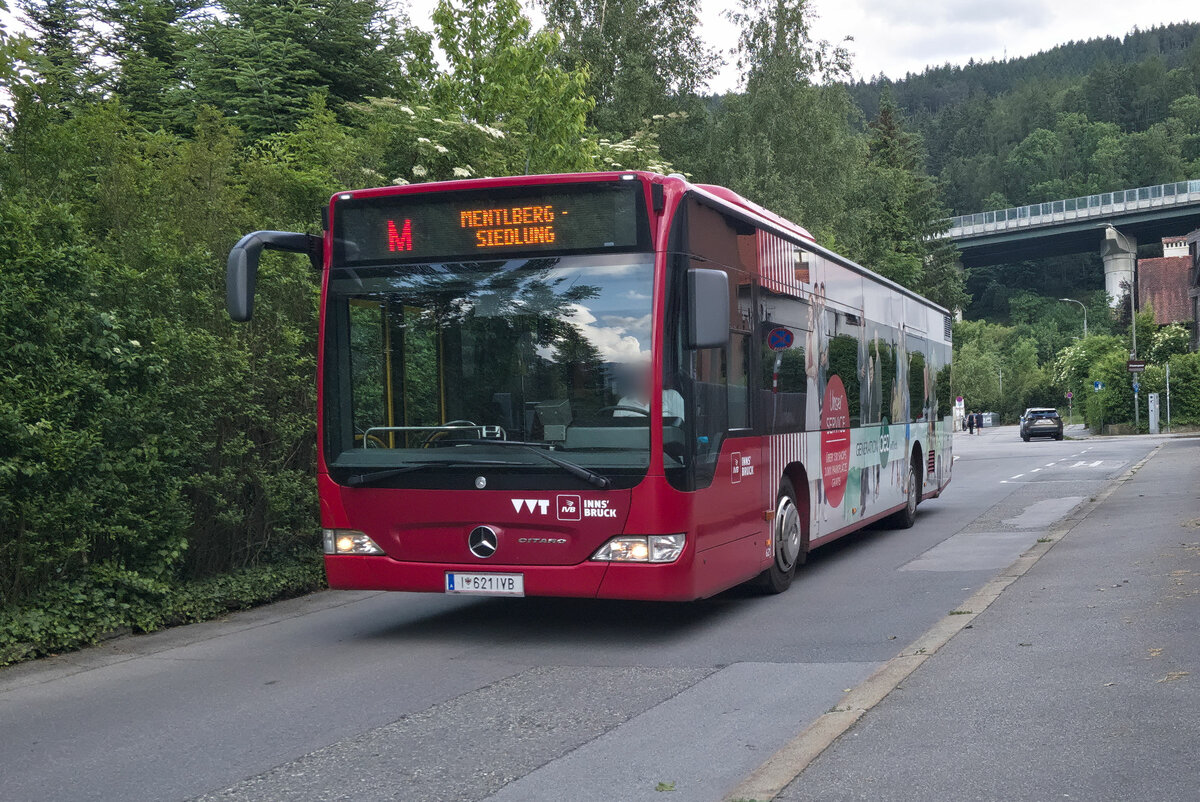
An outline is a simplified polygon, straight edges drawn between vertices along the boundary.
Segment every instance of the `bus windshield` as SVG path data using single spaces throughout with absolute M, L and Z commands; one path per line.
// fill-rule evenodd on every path
M 557 477 L 546 486 L 580 481 L 537 453 L 539 449 L 623 485 L 630 485 L 648 469 L 649 404 L 653 255 L 648 253 L 555 256 L 331 270 L 327 295 L 324 394 L 326 459 L 335 480 L 360 479 L 367 472 L 417 465 L 421 470 L 392 472 L 401 484 L 484 465 L 509 465 L 518 473 Z M 499 448 L 499 440 L 527 442 L 532 448 Z

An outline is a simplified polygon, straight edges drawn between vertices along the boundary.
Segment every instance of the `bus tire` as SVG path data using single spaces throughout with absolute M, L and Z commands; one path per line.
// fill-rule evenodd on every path
M 769 594 L 778 594 L 787 590 L 793 581 L 798 566 L 804 563 L 807 556 L 807 522 L 802 516 L 791 481 L 784 476 L 780 484 L 772 527 L 772 539 L 774 556 L 770 567 L 760 574 L 757 581 L 762 590 Z
M 889 522 L 894 528 L 905 529 L 911 528 L 915 524 L 917 509 L 923 489 L 919 458 L 915 453 L 908 463 L 908 471 L 905 478 L 906 498 L 905 506 L 890 517 Z

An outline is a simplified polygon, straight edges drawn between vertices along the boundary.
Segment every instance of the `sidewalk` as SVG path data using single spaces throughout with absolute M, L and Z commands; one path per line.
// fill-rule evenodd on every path
M 1200 798 L 1200 561 L 1200 439 L 1172 439 L 988 608 L 822 754 L 775 799 L 797 800 L 1194 800 Z

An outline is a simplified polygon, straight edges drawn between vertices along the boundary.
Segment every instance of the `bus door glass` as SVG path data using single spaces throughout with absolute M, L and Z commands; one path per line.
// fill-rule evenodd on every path
M 753 345 L 757 288 L 753 279 L 757 274 L 755 228 L 692 199 L 684 203 L 672 237 L 673 254 L 669 262 L 667 318 L 663 366 L 664 394 L 674 391 L 682 395 L 691 414 L 681 425 L 682 453 L 677 457 L 668 449 L 667 472 L 671 481 L 682 489 L 698 489 L 711 484 L 719 453 L 727 433 L 748 434 L 754 424 L 751 376 L 756 374 L 759 355 Z M 730 290 L 729 340 L 724 348 L 690 349 L 684 343 L 690 305 L 686 290 L 688 269 L 717 269 L 727 273 Z M 663 439 L 667 445 L 679 436 L 668 430 Z
M 384 424 L 391 416 L 391 388 L 388 381 L 391 363 L 384 303 L 372 300 L 356 299 L 348 307 L 349 316 L 352 322 L 349 355 L 350 368 L 352 376 L 351 404 L 355 442 L 361 446 L 367 429 Z M 377 439 L 376 445 L 382 447 L 387 445 L 384 439 Z

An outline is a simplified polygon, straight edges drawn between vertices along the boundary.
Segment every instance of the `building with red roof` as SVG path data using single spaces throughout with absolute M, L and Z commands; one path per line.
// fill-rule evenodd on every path
M 1162 239 L 1164 256 L 1138 260 L 1137 275 L 1139 308 L 1149 304 L 1154 308 L 1156 324 L 1182 323 L 1194 327 L 1196 316 L 1196 297 L 1189 292 L 1195 285 L 1195 261 L 1193 253 L 1196 245 L 1188 243 L 1191 237 L 1169 237 Z

